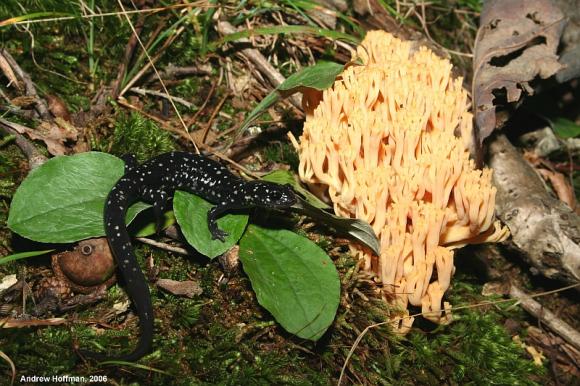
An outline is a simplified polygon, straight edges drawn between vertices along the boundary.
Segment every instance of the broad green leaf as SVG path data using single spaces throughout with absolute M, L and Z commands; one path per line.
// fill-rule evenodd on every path
M 320 62 L 312 66 L 306 67 L 289 77 L 274 90 L 269 94 L 252 110 L 236 133 L 234 137 L 235 138 L 244 133 L 254 120 L 270 107 L 276 103 L 282 96 L 279 91 L 284 91 L 284 98 L 300 91 L 299 89 L 303 87 L 310 88 L 314 88 L 318 90 L 323 90 L 331 86 L 338 75 L 342 72 L 344 65 L 332 62 Z
M 248 214 L 227 214 L 218 219 L 218 227 L 229 234 L 224 242 L 212 239 L 207 222 L 207 213 L 213 206 L 212 204 L 195 195 L 181 191 L 176 191 L 173 201 L 173 208 L 176 219 L 181 228 L 182 232 L 189 244 L 193 246 L 200 253 L 212 259 L 225 252 L 237 243 L 243 233 L 248 221 Z
M 12 201 L 8 221 L 9 228 L 24 237 L 39 242 L 66 243 L 104 235 L 103 210 L 106 197 L 117 180 L 123 175 L 124 169 L 123 161 L 109 154 L 96 152 L 88 152 L 69 156 L 55 157 L 31 172 L 16 191 Z M 141 211 L 148 207 L 147 203 L 137 203 L 129 209 L 126 218 L 129 222 Z
M 335 229 L 338 233 L 345 234 L 357 240 L 371 249 L 375 254 L 380 255 L 380 244 L 378 239 L 371 226 L 363 220 L 341 217 L 330 213 L 325 210 L 331 208 L 300 185 L 289 171 L 278 170 L 266 175 L 261 179 L 282 184 L 289 184 L 299 193 L 305 198 L 299 197 L 297 203 L 292 206 L 293 209 L 310 217 L 325 225 Z
M 254 225 L 250 225 L 240 241 L 240 257 L 244 270 L 248 275 L 259 303 L 270 312 L 287 331 L 302 338 L 317 341 L 333 322 L 338 307 L 340 296 L 340 283 L 337 271 L 332 261 L 321 248 L 308 239 L 287 230 L 277 230 L 267 229 Z
M 14 261 L 27 258 L 46 254 L 51 252 L 55 250 L 53 249 L 49 249 L 51 250 L 32 251 L 28 252 L 23 252 L 14 254 L 0 258 L 0 265 L 2 265 L 12 261 Z
M 574 138 L 580 136 L 580 125 L 579 125 L 572 121 L 564 118 L 557 118 L 551 121 L 553 129 L 558 137 L 565 139 L 570 138 Z

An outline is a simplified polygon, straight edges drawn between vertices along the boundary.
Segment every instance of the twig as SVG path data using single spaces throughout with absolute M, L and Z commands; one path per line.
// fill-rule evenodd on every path
M 276 126 L 271 126 L 264 129 L 259 133 L 254 135 L 249 135 L 239 139 L 229 148 L 227 152 L 228 156 L 234 159 L 238 159 L 253 145 L 260 139 L 264 139 L 286 134 L 287 127 L 280 125 L 274 125 Z M 237 128 L 237 124 L 235 128 L 233 129 Z
M 162 79 L 170 79 L 175 78 L 186 75 L 211 75 L 211 66 L 203 67 L 197 65 L 193 66 L 178 67 L 172 64 L 168 64 L 165 70 L 160 73 Z M 144 82 L 145 84 L 158 80 L 155 76 L 155 74 L 151 74 Z
M 547 326 L 553 331 L 577 349 L 580 349 L 580 333 L 571 326 L 559 318 L 516 286 L 512 285 L 509 294 L 512 298 L 517 299 L 519 304 L 527 311 Z
M 169 38 L 168 38 L 155 56 L 151 57 L 148 54 L 148 61 L 137 73 L 124 87 L 119 94 L 119 96 L 122 96 L 151 68 L 154 68 L 154 73 L 156 68 L 154 65 L 163 55 L 166 48 L 172 44 L 173 42 L 185 29 L 181 27 Z M 161 78 L 156 73 L 156 78 L 159 79 Z
M 273 87 L 277 87 L 285 80 L 284 76 L 273 67 L 270 63 L 257 49 L 251 48 L 243 48 L 241 51 L 269 81 Z M 221 33 L 225 35 L 236 33 L 237 31 L 233 25 L 226 21 L 220 21 L 217 25 L 217 30 Z M 300 97 L 295 94 L 289 97 L 289 101 L 297 108 L 301 111 L 302 107 Z M 239 39 L 238 42 L 248 42 L 248 39 Z
M 229 98 L 230 94 L 226 93 L 214 109 L 209 119 L 205 125 L 205 128 L 201 138 L 201 144 L 205 144 L 207 136 L 207 135 L 216 116 L 227 99 Z
M 172 95 L 168 95 L 164 93 L 152 90 L 145 89 L 137 87 L 133 87 L 128 90 L 130 91 L 140 95 L 146 96 L 147 95 L 151 95 L 167 99 L 170 99 L 187 107 L 188 108 L 192 108 L 194 105 L 191 103 L 182 98 L 173 96 Z
M 23 82 L 25 86 L 25 91 L 26 95 L 34 98 L 35 104 L 35 109 L 43 120 L 49 120 L 52 118 L 45 100 L 39 97 L 33 82 L 29 75 L 22 69 L 8 51 L 4 49 L 0 49 L 0 53 L 7 61 L 18 76 Z
M 227 156 L 223 154 L 218 151 L 214 151 L 212 154 L 220 159 L 229 163 L 234 166 L 239 170 L 240 170 L 247 175 L 259 180 L 259 176 L 255 173 L 251 171 Z
M 0 320 L 0 328 L 20 328 L 25 327 L 48 326 L 52 326 L 59 325 L 67 323 L 67 319 L 63 318 L 35 319 L 27 320 L 9 318 L 5 318 Z
M 16 368 L 13 361 L 12 362 L 11 358 L 2 351 L 0 351 L 0 357 L 4 359 L 9 365 L 11 369 L 12 373 L 11 381 L 10 385 L 12 386 L 14 383 L 16 376 Z
M 28 159 L 29 167 L 31 170 L 41 165 L 47 161 L 47 158 L 38 151 L 31 141 L 30 141 L 20 133 L 17 127 L 19 127 L 24 131 L 31 130 L 28 128 L 23 126 L 6 120 L 0 117 L 0 127 L 5 132 L 9 134 L 14 135 L 16 144 L 22 151 Z
M 147 238 L 142 237 L 138 237 L 137 240 L 149 245 L 153 246 L 157 248 L 165 250 L 184 255 L 189 255 L 190 253 L 185 249 L 180 247 L 176 247 L 165 243 L 160 242 Z
M 217 87 L 218 82 L 214 82 L 211 87 L 211 88 L 204 101 L 202 105 L 198 110 L 186 123 L 188 127 L 195 123 L 198 117 L 203 111 L 211 98 Z
M 426 16 L 425 7 L 427 5 L 423 0 L 420 4 L 421 10 L 421 14 L 419 14 L 413 7 L 413 11 L 420 22 L 427 38 L 434 44 L 438 47 L 447 52 L 454 55 L 466 57 L 473 58 L 474 55 L 469 53 L 465 53 L 447 48 L 440 44 L 431 37 L 427 24 L 426 20 Z

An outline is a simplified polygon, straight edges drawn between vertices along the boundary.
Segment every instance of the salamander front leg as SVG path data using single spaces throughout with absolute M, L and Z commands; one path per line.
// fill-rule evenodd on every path
M 124 173 L 126 174 L 137 168 L 139 166 L 136 158 L 134 154 L 125 154 L 120 157 L 124 162 L 125 164 Z

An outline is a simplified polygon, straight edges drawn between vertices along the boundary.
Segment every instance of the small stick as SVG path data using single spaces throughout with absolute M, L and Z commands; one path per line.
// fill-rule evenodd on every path
M 41 165 L 47 161 L 47 157 L 41 154 L 31 142 L 18 131 L 21 131 L 17 129 L 18 125 L 23 131 L 32 130 L 21 125 L 8 121 L 0 117 L 0 128 L 5 132 L 9 134 L 14 135 L 16 144 L 22 151 L 28 159 L 29 167 L 31 170 Z
M 30 320 L 26 320 L 9 318 L 0 319 L 0 328 L 18 328 L 27 327 L 46 326 L 50 326 L 59 325 L 67 323 L 67 320 L 64 318 L 56 318 L 42 319 L 40 320 L 36 319 Z
M 523 308 L 547 326 L 553 331 L 577 349 L 580 349 L 580 333 L 543 306 L 516 286 L 512 285 L 509 292 L 510 297 L 517 299 Z
M 151 58 L 137 73 L 125 86 L 119 93 L 119 96 L 123 96 L 148 70 L 162 57 L 165 52 L 165 49 L 170 46 L 173 42 L 186 28 L 181 27 L 164 43 L 157 54 Z
M 43 120 L 51 120 L 52 118 L 45 100 L 39 97 L 33 82 L 31 78 L 18 64 L 8 51 L 4 49 L 0 49 L 0 53 L 6 60 L 18 76 L 22 80 L 25 85 L 25 89 L 26 95 L 34 98 L 35 102 L 35 109 Z
M 188 128 L 189 127 L 195 123 L 198 117 L 203 111 L 216 90 L 219 81 L 213 83 L 210 90 L 205 99 L 202 105 L 194 115 L 189 119 L 188 120 L 186 124 Z M 220 81 L 221 79 L 222 73 L 220 70 Z
M 143 14 L 140 14 L 135 27 L 137 34 L 132 34 L 125 48 L 124 57 L 123 61 L 120 65 L 118 71 L 119 71 L 118 75 L 116 79 L 112 85 L 112 90 L 111 94 L 113 99 L 117 99 L 123 78 L 125 77 L 127 69 L 131 60 L 134 55 L 135 49 L 137 45 L 137 35 L 140 34 L 144 26 L 145 18 Z
M 173 96 L 172 95 L 168 95 L 164 93 L 152 90 L 145 89 L 137 87 L 133 87 L 128 90 L 130 91 L 140 95 L 146 96 L 147 95 L 151 95 L 167 99 L 170 99 L 187 107 L 188 108 L 192 108 L 194 105 L 191 103 L 182 98 Z
M 211 67 L 207 68 L 202 67 L 198 66 L 191 66 L 179 67 L 172 64 L 169 64 L 164 71 L 160 73 L 162 79 L 170 79 L 175 78 L 186 75 L 211 75 Z M 158 80 L 154 74 L 149 75 L 143 83 L 150 83 Z
M 207 136 L 207 135 L 216 116 L 225 102 L 229 97 L 229 93 L 226 93 L 223 98 L 222 98 L 214 109 L 208 121 L 205 125 L 206 126 L 202 135 L 201 140 L 202 144 L 205 144 Z
M 185 249 L 180 247 L 176 247 L 168 244 L 166 243 L 159 242 L 151 239 L 142 237 L 138 237 L 137 240 L 149 245 L 153 246 L 157 248 L 169 251 L 183 255 L 189 255 L 189 252 Z

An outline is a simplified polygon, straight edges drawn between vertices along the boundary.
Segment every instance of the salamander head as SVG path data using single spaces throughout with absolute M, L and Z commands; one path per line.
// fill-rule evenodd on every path
M 286 208 L 291 206 L 296 203 L 296 194 L 289 184 L 282 185 L 266 181 L 251 181 L 246 183 L 245 182 L 241 195 L 248 206 L 264 207 L 269 208 Z

